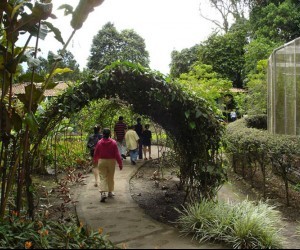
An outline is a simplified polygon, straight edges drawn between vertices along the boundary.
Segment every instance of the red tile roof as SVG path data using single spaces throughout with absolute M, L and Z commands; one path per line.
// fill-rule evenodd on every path
M 245 89 L 239 88 L 230 88 L 230 91 L 233 93 L 242 93 L 247 92 Z
M 59 82 L 57 86 L 55 88 L 47 90 L 45 90 L 44 96 L 46 97 L 50 97 L 59 95 L 64 90 L 68 87 L 68 84 L 65 82 Z M 21 84 L 14 84 L 12 88 L 12 91 L 13 95 L 18 94 L 26 93 L 25 92 L 25 86 L 29 85 L 31 83 L 23 83 Z M 37 85 L 40 85 L 38 82 Z M 1 89 L 0 92 L 1 94 Z

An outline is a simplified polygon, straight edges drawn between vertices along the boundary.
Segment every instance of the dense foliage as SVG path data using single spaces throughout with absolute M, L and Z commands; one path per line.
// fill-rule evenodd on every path
M 112 23 L 108 22 L 108 23 L 104 25 L 97 35 L 94 36 L 90 52 L 91 52 L 88 61 L 88 68 L 95 71 L 100 71 L 106 66 L 111 64 L 112 62 L 120 60 L 121 61 L 129 61 L 133 63 L 139 63 L 145 67 L 148 67 L 149 63 L 149 55 L 146 50 L 146 46 L 143 38 L 138 35 L 134 30 L 123 30 L 120 32 L 117 31 L 115 27 Z

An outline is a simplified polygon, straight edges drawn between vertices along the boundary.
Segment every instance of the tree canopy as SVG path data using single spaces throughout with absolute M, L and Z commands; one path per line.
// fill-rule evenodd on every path
M 121 61 L 129 61 L 133 63 L 138 63 L 145 67 L 149 67 L 149 54 L 146 50 L 146 46 L 143 38 L 138 35 L 134 30 L 127 29 L 120 32 L 117 31 L 115 27 L 112 23 L 109 22 L 103 26 L 103 27 L 98 33 L 98 34 L 94 36 L 87 65 L 89 69 L 97 71 L 102 70 L 106 66 L 111 64 L 112 62 L 120 60 Z

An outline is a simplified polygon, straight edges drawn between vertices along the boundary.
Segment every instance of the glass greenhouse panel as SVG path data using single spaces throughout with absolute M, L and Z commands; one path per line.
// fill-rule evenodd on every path
M 300 38 L 298 38 L 293 41 L 275 50 L 269 58 L 268 67 L 268 129 L 271 133 L 278 134 L 300 135 Z

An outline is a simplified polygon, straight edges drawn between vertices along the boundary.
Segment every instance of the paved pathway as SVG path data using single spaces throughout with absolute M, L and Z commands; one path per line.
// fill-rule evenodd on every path
M 199 243 L 189 237 L 183 237 L 177 229 L 156 221 L 144 213 L 144 212 L 132 198 L 130 192 L 130 187 L 129 180 L 133 176 L 144 161 L 138 160 L 137 165 L 132 166 L 128 157 L 124 162 L 123 170 L 121 171 L 116 166 L 115 183 L 115 197 L 107 199 L 105 203 L 100 203 L 100 195 L 97 187 L 94 187 L 93 175 L 89 174 L 86 181 L 87 185 L 81 187 L 77 199 L 79 202 L 77 208 L 79 219 L 89 226 L 91 229 L 96 230 L 103 228 L 105 234 L 109 234 L 109 239 L 115 244 L 120 247 L 130 249 L 223 249 L 225 247 L 217 244 L 203 243 Z M 153 147 L 153 158 L 158 156 Z

